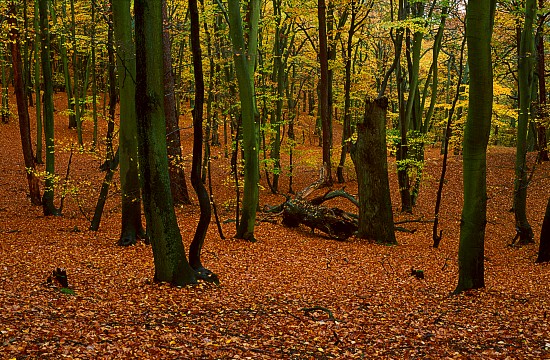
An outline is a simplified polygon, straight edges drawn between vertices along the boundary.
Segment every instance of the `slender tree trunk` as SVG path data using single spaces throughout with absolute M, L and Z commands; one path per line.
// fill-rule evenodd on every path
M 165 127 L 162 35 L 163 31 L 162 14 L 162 3 L 157 0 L 135 0 L 134 7 L 135 17 L 136 65 L 140 70 L 136 78 L 136 101 L 138 125 L 140 168 L 142 177 L 144 206 L 148 230 L 153 250 L 156 280 L 169 282 L 175 285 L 184 285 L 196 282 L 195 273 L 187 260 L 175 213 L 171 195 L 166 145 L 166 127 Z
M 239 0 L 228 0 L 228 12 L 230 24 L 230 35 L 233 47 L 235 68 L 237 76 L 241 106 L 244 159 L 244 191 L 241 220 L 237 229 L 236 237 L 255 242 L 254 230 L 259 191 L 258 187 L 259 175 L 259 164 L 258 153 L 259 149 L 258 136 L 255 120 L 256 105 L 255 104 L 253 74 L 250 63 L 255 61 L 256 56 L 255 42 L 252 29 L 257 29 L 258 23 L 254 21 L 251 25 L 248 50 L 245 46 Z M 251 16 L 251 19 L 258 20 L 256 16 Z M 255 9 L 257 5 L 253 4 L 251 8 Z M 254 3 L 259 0 L 253 0 Z
M 493 96 L 493 75 L 490 44 L 492 33 L 496 0 L 480 0 L 467 2 L 466 33 L 469 57 L 468 62 L 471 75 L 470 80 L 468 113 L 464 133 L 463 166 L 464 200 L 460 231 L 459 257 L 459 278 L 456 293 L 485 286 L 484 275 L 484 254 L 487 198 L 486 189 L 486 154 L 491 124 Z
M 362 122 L 357 123 L 358 138 L 352 149 L 351 156 L 355 166 L 359 191 L 359 220 L 358 237 L 370 239 L 385 244 L 396 244 L 392 208 L 391 203 L 387 164 L 386 131 L 385 127 L 388 102 L 387 98 L 383 97 L 373 101 L 367 99 L 364 118 Z
M 26 174 L 29 187 L 30 198 L 33 205 L 41 205 L 41 197 L 38 177 L 36 175 L 35 163 L 32 148 L 29 113 L 28 114 L 27 98 L 24 89 L 24 85 L 22 67 L 22 62 L 20 50 L 19 34 L 17 24 L 15 1 L 12 0 L 10 7 L 10 16 L 8 16 L 8 23 L 10 27 L 10 41 L 13 70 L 20 131 Z
M 41 56 L 44 90 L 44 126 L 46 150 L 46 165 L 45 186 L 42 201 L 44 215 L 58 215 L 58 211 L 54 205 L 55 165 L 54 121 L 53 88 L 52 73 L 50 55 L 50 41 L 48 11 L 48 0 L 39 0 L 40 25 L 41 35 Z
M 164 89 L 165 93 L 164 104 L 165 109 L 167 138 L 171 192 L 175 205 L 192 204 L 188 192 L 183 165 L 179 124 L 179 117 L 176 110 L 175 86 L 172 65 L 170 42 L 170 34 L 169 29 L 165 26 L 163 33 L 163 43 Z M 168 24 L 166 9 L 166 0 L 162 0 L 164 23 Z
M 536 261 L 537 263 L 546 262 L 550 261 L 550 197 L 547 204 L 544 218 L 541 230 L 539 251 L 538 252 L 538 257 Z
M 117 95 L 116 86 L 117 80 L 115 71 L 116 65 L 114 46 L 114 36 L 113 13 L 112 10 L 109 19 L 108 38 L 107 42 L 108 62 L 109 96 L 109 111 L 108 124 L 106 138 L 106 157 L 105 166 L 102 170 L 106 171 L 92 220 L 90 226 L 90 231 L 96 231 L 98 230 L 112 179 L 119 163 L 120 155 L 120 148 L 118 148 L 115 155 L 113 149 L 113 135 L 115 128 L 115 113 L 117 101 Z
M 73 99 L 74 103 L 75 117 L 77 133 L 78 144 L 82 147 L 83 146 L 82 125 L 82 118 L 80 112 L 80 91 L 79 78 L 78 55 L 78 47 L 76 35 L 76 24 L 75 17 L 74 0 L 70 0 L 71 12 L 71 16 L 72 22 L 71 27 L 73 47 L 73 56 L 72 60 L 73 64 L 73 85 L 74 83 L 73 92 Z M 84 93 L 85 89 L 82 90 Z
M 145 236 L 141 220 L 140 186 L 138 164 L 138 137 L 136 107 L 136 61 L 134 43 L 132 39 L 132 20 L 130 12 L 131 0 L 113 0 L 112 3 L 114 32 L 116 43 L 118 78 L 120 97 L 120 131 L 119 135 L 120 169 L 120 175 L 122 195 L 122 224 L 119 245 L 125 246 L 135 244 L 138 239 L 143 239 Z
M 548 117 L 548 112 L 546 108 L 547 98 L 546 92 L 545 69 L 545 53 L 544 36 L 545 18 L 541 15 L 539 15 L 539 25 L 537 31 L 537 72 L 539 88 L 539 116 L 542 123 L 537 128 L 537 132 L 539 147 L 539 155 L 538 157 L 539 161 L 549 161 L 548 147 L 546 133 L 546 127 L 543 125 Z M 544 5 L 545 0 L 539 0 L 539 9 L 544 9 L 545 3 Z
M 189 261 L 198 278 L 218 283 L 219 282 L 217 276 L 203 266 L 200 257 L 206 234 L 211 218 L 211 208 L 209 195 L 201 179 L 202 153 L 203 132 L 202 127 L 204 99 L 204 81 L 202 67 L 202 52 L 200 44 L 200 26 L 197 0 L 189 0 L 189 8 L 191 24 L 191 43 L 193 59 L 194 78 L 195 88 L 195 99 L 193 113 L 193 127 L 194 131 L 193 146 L 193 156 L 191 176 L 192 185 L 197 195 L 200 207 L 200 218 L 189 251 Z
M 35 68 L 34 66 L 35 96 L 36 126 L 36 164 L 42 164 L 42 151 L 43 133 L 41 111 L 41 85 L 40 78 L 41 80 L 40 51 L 40 33 L 38 4 L 39 0 L 34 0 L 34 27 L 35 33 L 34 56 Z
M 3 44 L 3 48 L 6 52 L 4 54 L 4 50 L 0 59 L 1 64 L 2 80 L 2 98 L 1 111 L 0 109 L 1 115 L 1 119 L 2 123 L 7 124 L 9 121 L 10 114 L 9 105 L 8 80 L 6 74 L 6 61 L 8 48 L 8 44 Z
M 534 243 L 534 235 L 531 227 L 527 219 L 526 209 L 527 207 L 527 189 L 528 187 L 526 153 L 527 153 L 527 131 L 530 117 L 531 101 L 531 88 L 533 83 L 534 55 L 533 23 L 536 10 L 536 0 L 526 0 L 525 18 L 524 27 L 521 36 L 518 69 L 519 91 L 520 109 L 519 109 L 517 133 L 514 190 L 514 204 L 515 224 L 519 245 Z
M 319 89 L 320 93 L 320 115 L 322 131 L 322 156 L 324 172 L 324 181 L 325 185 L 332 185 L 331 164 L 331 129 L 329 109 L 329 89 L 328 66 L 327 22 L 326 19 L 326 4 L 325 0 L 318 0 L 319 43 L 320 81 Z
M 97 145 L 98 137 L 98 129 L 97 106 L 97 90 L 96 67 L 96 49 L 95 38 L 96 30 L 95 25 L 91 32 L 91 62 L 92 70 L 92 99 L 93 115 L 92 113 L 93 121 L 93 126 L 92 149 L 95 151 Z M 95 0 L 91 0 L 91 17 L 92 23 L 95 23 L 95 18 L 96 4 Z

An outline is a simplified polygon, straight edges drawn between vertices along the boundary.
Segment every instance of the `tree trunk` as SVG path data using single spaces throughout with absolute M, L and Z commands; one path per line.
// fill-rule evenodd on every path
M 204 82 L 202 64 L 202 53 L 200 45 L 200 26 L 197 0 L 189 0 L 189 9 L 191 25 L 191 43 L 193 59 L 194 78 L 195 88 L 195 99 L 193 113 L 193 127 L 194 131 L 193 144 L 193 157 L 191 175 L 191 179 L 192 185 L 197 195 L 200 207 L 200 217 L 189 251 L 189 261 L 191 266 L 195 272 L 197 277 L 207 281 L 219 282 L 217 276 L 203 266 L 200 257 L 206 234 L 211 218 L 211 208 L 209 195 L 201 179 L 203 134 L 202 127 L 204 99 Z
M 380 243 L 393 244 L 397 243 L 395 236 L 388 175 L 387 162 L 386 133 L 385 129 L 388 100 L 385 96 L 372 101 L 367 98 L 364 119 L 357 126 L 358 138 L 352 149 L 351 156 L 355 166 L 358 184 L 359 196 L 359 220 L 358 237 L 373 240 Z
M 135 16 L 136 64 L 140 71 L 136 74 L 136 97 L 135 102 L 137 110 L 140 165 L 141 176 L 143 187 L 143 200 L 148 232 L 153 250 L 156 280 L 169 282 L 175 285 L 184 285 L 196 282 L 195 274 L 187 260 L 171 197 L 166 145 L 166 135 L 164 106 L 162 34 L 163 30 L 162 15 L 162 4 L 157 0 L 135 0 L 134 6 Z
M 332 184 L 331 165 L 331 129 L 329 107 L 329 89 L 328 66 L 327 22 L 326 19 L 326 4 L 325 0 L 318 0 L 319 41 L 320 82 L 319 87 L 319 99 L 320 117 L 322 132 L 322 155 L 323 167 L 326 171 L 325 176 L 325 184 L 328 185 Z
M 20 50 L 19 34 L 17 25 L 16 8 L 15 2 L 13 0 L 10 6 L 10 16 L 8 16 L 8 23 L 10 27 L 10 41 L 13 71 L 18 112 L 19 124 L 26 174 L 29 187 L 30 198 L 33 205 L 41 205 L 41 199 L 39 181 L 36 175 L 35 163 L 32 148 L 32 144 L 30 128 L 30 122 L 27 103 L 27 98 L 25 93 L 22 68 L 22 62 Z
M 54 119 L 53 92 L 53 85 L 51 64 L 50 55 L 50 40 L 48 10 L 48 0 L 39 0 L 40 23 L 41 37 L 41 56 L 44 90 L 43 100 L 44 112 L 44 127 L 46 151 L 46 163 L 45 168 L 46 172 L 45 179 L 45 186 L 42 201 L 44 215 L 58 215 L 58 211 L 54 205 L 54 189 L 55 167 Z
M 34 0 L 34 27 L 35 33 L 34 56 L 35 65 L 34 70 L 35 92 L 36 129 L 36 151 L 35 158 L 37 164 L 42 164 L 42 145 L 43 139 L 42 135 L 43 130 L 42 126 L 41 109 L 41 86 L 40 79 L 41 81 L 40 50 L 40 33 L 38 4 L 39 0 Z
M 135 87 L 136 71 L 135 48 L 132 39 L 132 20 L 130 12 L 130 0 L 112 0 L 113 23 L 117 56 L 118 81 L 120 94 L 120 123 L 119 142 L 120 164 L 120 175 L 122 198 L 122 219 L 121 234 L 118 244 L 124 246 L 135 244 L 138 239 L 144 238 L 144 231 L 142 226 L 141 217 L 140 185 L 138 165 L 138 141 L 136 116 L 136 91 Z
M 487 197 L 486 190 L 486 157 L 487 147 L 491 125 L 493 93 L 493 76 L 490 41 L 491 41 L 496 0 L 469 1 L 467 8 L 466 33 L 469 54 L 468 61 L 471 74 L 470 80 L 468 113 L 464 133 L 463 168 L 464 200 L 460 229 L 459 258 L 459 277 L 455 294 L 466 290 L 484 287 L 484 253 Z
M 514 191 L 514 204 L 515 224 L 517 235 L 519 238 L 518 244 L 522 245 L 534 242 L 534 235 L 531 227 L 527 219 L 526 209 L 527 205 L 527 190 L 528 186 L 526 152 L 527 154 L 527 131 L 530 117 L 531 99 L 531 89 L 533 81 L 534 55 L 533 23 L 536 10 L 536 0 L 527 0 L 526 3 L 524 28 L 521 35 L 518 69 L 519 91 L 519 110 L 517 131 Z
M 550 197 L 547 204 L 544 218 L 541 230 L 539 250 L 538 253 L 538 257 L 536 261 L 537 263 L 546 262 L 550 261 Z
M 183 164 L 178 114 L 176 110 L 176 105 L 175 88 L 172 64 L 170 44 L 170 34 L 168 28 L 164 28 L 163 35 L 163 43 L 164 89 L 165 93 L 164 104 L 165 109 L 167 138 L 171 192 L 175 205 L 192 204 L 188 192 Z M 163 17 L 166 23 L 168 23 L 166 11 L 166 0 L 162 0 L 163 8 Z
M 255 219 L 259 193 L 258 184 L 259 178 L 258 137 L 255 120 L 255 104 L 253 75 L 250 71 L 250 62 L 255 61 L 256 55 L 255 50 L 250 47 L 254 43 L 252 27 L 257 29 L 258 22 L 251 24 L 249 44 L 249 48 L 245 47 L 239 0 L 228 0 L 228 12 L 230 24 L 230 35 L 233 47 L 235 68 L 237 76 L 241 106 L 244 159 L 244 190 L 241 220 L 238 227 L 236 237 L 255 242 L 254 233 Z M 251 6 L 256 9 L 256 4 Z M 251 19 L 257 18 L 252 15 Z
M 549 161 L 548 147 L 546 133 L 546 127 L 543 125 L 548 117 L 548 112 L 546 108 L 546 100 L 545 63 L 544 29 L 545 23 L 545 17 L 539 14 L 539 25 L 537 31 L 537 70 L 539 89 L 539 116 L 542 123 L 537 128 L 537 132 L 539 147 L 539 161 Z M 539 0 L 539 9 L 544 10 L 544 0 Z

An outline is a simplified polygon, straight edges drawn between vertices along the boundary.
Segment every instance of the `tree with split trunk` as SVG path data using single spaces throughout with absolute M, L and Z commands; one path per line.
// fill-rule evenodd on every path
M 149 237 L 152 245 L 155 268 L 155 280 L 166 282 L 176 285 L 184 285 L 196 282 L 196 276 L 187 259 L 176 217 L 171 194 L 166 145 L 166 134 L 164 104 L 164 79 L 162 37 L 163 30 L 162 17 L 162 2 L 155 0 L 134 0 L 135 19 L 136 63 L 138 71 L 136 77 L 136 96 L 135 100 L 138 124 L 138 143 L 143 201 Z
M 459 278 L 455 293 L 459 293 L 466 290 L 484 287 L 484 254 L 487 198 L 486 187 L 486 159 L 487 147 L 491 125 L 493 94 L 493 73 L 491 55 L 491 41 L 494 19 L 496 0 L 480 0 L 467 2 L 466 33 L 469 57 L 468 62 L 471 75 L 470 79 L 468 113 L 464 132 L 463 155 L 463 170 L 464 200 L 460 230 L 459 257 Z

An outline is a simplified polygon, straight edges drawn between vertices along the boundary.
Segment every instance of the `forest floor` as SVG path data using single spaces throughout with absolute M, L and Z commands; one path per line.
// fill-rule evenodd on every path
M 43 217 L 41 208 L 30 205 L 16 119 L 0 126 L 0 198 L 0 359 L 49 358 L 164 358 L 171 359 L 276 358 L 293 359 L 428 358 L 550 358 L 550 266 L 534 264 L 539 246 L 509 247 L 515 233 L 511 202 L 513 182 L 514 148 L 490 147 L 488 154 L 488 218 L 485 255 L 486 288 L 451 296 L 458 279 L 457 256 L 462 195 L 461 156 L 450 156 L 440 218 L 443 239 L 439 249 L 432 248 L 432 223 L 401 223 L 415 233 L 397 232 L 398 246 L 384 246 L 354 238 L 340 243 L 304 228 L 286 229 L 277 217 L 258 223 L 255 244 L 233 239 L 235 223 L 222 224 L 226 239 L 221 239 L 213 221 L 210 226 L 203 252 L 203 263 L 220 277 L 220 286 L 203 284 L 181 288 L 152 282 L 154 267 L 151 247 L 141 243 L 125 249 L 116 245 L 120 229 L 120 194 L 115 181 L 98 232 L 87 230 L 103 176 L 98 170 L 104 151 L 104 143 L 97 154 L 74 150 L 67 185 L 63 185 L 75 132 L 66 128 L 66 115 L 56 112 L 56 169 L 61 178 L 56 193 L 67 190 L 62 217 Z M 429 148 L 420 196 L 413 215 L 400 214 L 394 160 L 390 157 L 390 173 L 395 220 L 432 219 L 442 159 L 437 148 Z M 212 148 L 213 191 L 222 220 L 234 219 L 235 194 L 227 160 L 221 148 Z M 529 190 L 528 216 L 538 240 L 550 186 L 550 163 L 536 167 Z M 294 190 L 301 190 L 317 178 L 321 150 L 306 135 L 297 148 Z M 176 209 L 186 248 L 193 237 L 199 213 L 195 199 L 194 204 Z M 65 294 L 45 281 L 56 267 L 65 267 L 73 294 Z M 263 173 L 260 206 L 281 204 L 285 197 L 270 194 Z M 346 167 L 347 183 L 338 186 L 355 195 L 357 186 L 351 165 Z M 182 135 L 186 154 L 190 154 L 192 138 L 188 120 Z M 335 198 L 327 204 L 355 211 L 349 201 Z M 424 280 L 411 276 L 411 268 L 424 270 Z M 281 176 L 281 192 L 288 190 L 288 178 Z M 88 140 L 91 125 L 84 123 Z M 190 157 L 184 159 L 189 170 Z M 259 220 L 268 216 L 260 212 Z

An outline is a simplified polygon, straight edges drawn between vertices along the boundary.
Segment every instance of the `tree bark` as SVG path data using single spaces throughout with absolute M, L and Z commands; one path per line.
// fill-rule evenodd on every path
M 191 43 L 193 62 L 195 89 L 195 99 L 193 111 L 193 157 L 191 175 L 191 183 L 197 195 L 200 207 L 200 217 L 189 251 L 189 261 L 198 278 L 217 283 L 219 282 L 217 276 L 203 266 L 201 260 L 201 252 L 211 218 L 211 207 L 209 195 L 201 179 L 203 130 L 202 127 L 204 99 L 204 79 L 202 65 L 202 53 L 200 45 L 200 26 L 197 0 L 189 0 L 189 9 L 191 25 Z
M 326 4 L 325 0 L 318 0 L 319 41 L 320 82 L 319 88 L 320 94 L 320 115 L 322 131 L 322 156 L 323 166 L 326 170 L 324 181 L 326 185 L 332 185 L 331 164 L 331 136 L 332 138 L 331 129 L 329 107 L 329 99 L 328 56 L 327 31 L 326 10 Z
M 163 33 L 163 45 L 164 87 L 165 95 L 164 102 L 166 121 L 166 127 L 170 177 L 171 193 L 174 200 L 174 204 L 178 205 L 191 204 L 186 182 L 183 164 L 178 114 L 176 108 L 175 86 L 172 65 L 169 29 L 165 26 Z M 162 0 L 163 8 L 163 17 L 166 25 L 168 23 L 166 4 L 166 0 Z
M 140 185 L 138 165 L 138 144 L 136 104 L 136 91 L 135 87 L 136 75 L 136 59 L 135 47 L 132 37 L 132 20 L 130 10 L 131 0 L 112 0 L 113 18 L 113 23 L 117 56 L 117 68 L 120 97 L 120 124 L 119 141 L 120 175 L 122 198 L 122 216 L 121 233 L 118 245 L 125 246 L 135 244 L 137 240 L 145 238 L 145 232 L 142 227 L 141 214 L 141 208 Z
M 528 185 L 526 152 L 527 154 L 527 131 L 530 118 L 531 98 L 531 89 L 533 81 L 534 59 L 534 50 L 533 25 L 536 8 L 536 0 L 527 0 L 526 3 L 524 29 L 521 34 L 520 48 L 518 66 L 519 94 L 519 109 L 516 146 L 515 174 L 514 189 L 514 203 L 515 225 L 516 231 L 519 238 L 518 244 L 522 245 L 534 242 L 534 235 L 531 227 L 527 219 L 527 191 Z
M 15 2 L 13 0 L 10 6 L 10 16 L 8 16 L 8 23 L 10 27 L 10 40 L 12 63 L 19 122 L 19 126 L 24 160 L 27 180 L 28 181 L 30 198 L 33 205 L 41 205 L 41 197 L 38 177 L 36 175 L 35 161 L 33 155 L 29 116 L 27 103 L 27 99 L 24 86 L 22 67 L 22 62 L 20 50 L 19 34 L 17 25 L 16 10 Z
M 486 154 L 491 125 L 493 93 L 493 75 L 490 44 L 492 33 L 496 0 L 469 1 L 467 7 L 466 34 L 469 54 L 468 61 L 471 74 L 470 80 L 468 113 L 464 133 L 463 168 L 464 200 L 460 230 L 459 257 L 459 277 L 455 294 L 466 290 L 484 287 L 484 253 L 487 197 L 486 190 Z
M 139 69 L 136 78 L 136 97 L 135 101 L 137 112 L 141 179 L 143 186 L 143 199 L 148 231 L 152 246 L 155 266 L 155 280 L 169 282 L 175 285 L 184 285 L 196 282 L 195 273 L 187 260 L 171 197 L 166 145 L 166 135 L 164 105 L 162 31 L 163 33 L 162 14 L 162 4 L 157 0 L 135 0 L 134 10 L 135 14 L 136 64 Z
M 352 149 L 351 156 L 355 166 L 357 176 L 359 195 L 359 220 L 358 237 L 373 240 L 380 243 L 391 244 L 397 244 L 395 236 L 389 184 L 387 162 L 386 133 L 385 129 L 388 100 L 385 96 L 374 100 L 367 99 L 363 121 L 357 124 L 358 138 Z
M 46 151 L 46 163 L 45 168 L 46 172 L 45 181 L 45 187 L 42 199 L 43 211 L 45 216 L 54 215 L 58 215 L 58 211 L 55 207 L 54 202 L 55 155 L 54 130 L 53 82 L 50 55 L 50 40 L 48 10 L 48 0 L 40 0 L 39 5 L 41 40 L 41 56 L 44 90 L 43 100 L 44 112 L 44 127 Z
M 235 68 L 237 76 L 241 106 L 244 161 L 244 190 L 241 220 L 238 225 L 236 237 L 255 242 L 254 230 L 259 193 L 258 185 L 259 177 L 259 161 L 258 156 L 259 146 L 255 118 L 256 107 L 254 93 L 253 68 L 249 62 L 255 62 L 256 54 L 256 49 L 253 45 L 257 42 L 253 35 L 257 29 L 258 24 L 256 15 L 250 17 L 257 20 L 251 25 L 249 43 L 249 47 L 245 47 L 239 0 L 228 0 L 228 12 L 230 24 L 230 35 L 233 47 Z M 256 5 L 252 4 L 251 8 L 255 9 Z
M 544 218 L 541 230 L 539 250 L 538 253 L 538 257 L 536 261 L 537 263 L 546 262 L 550 261 L 550 197 L 547 204 Z

